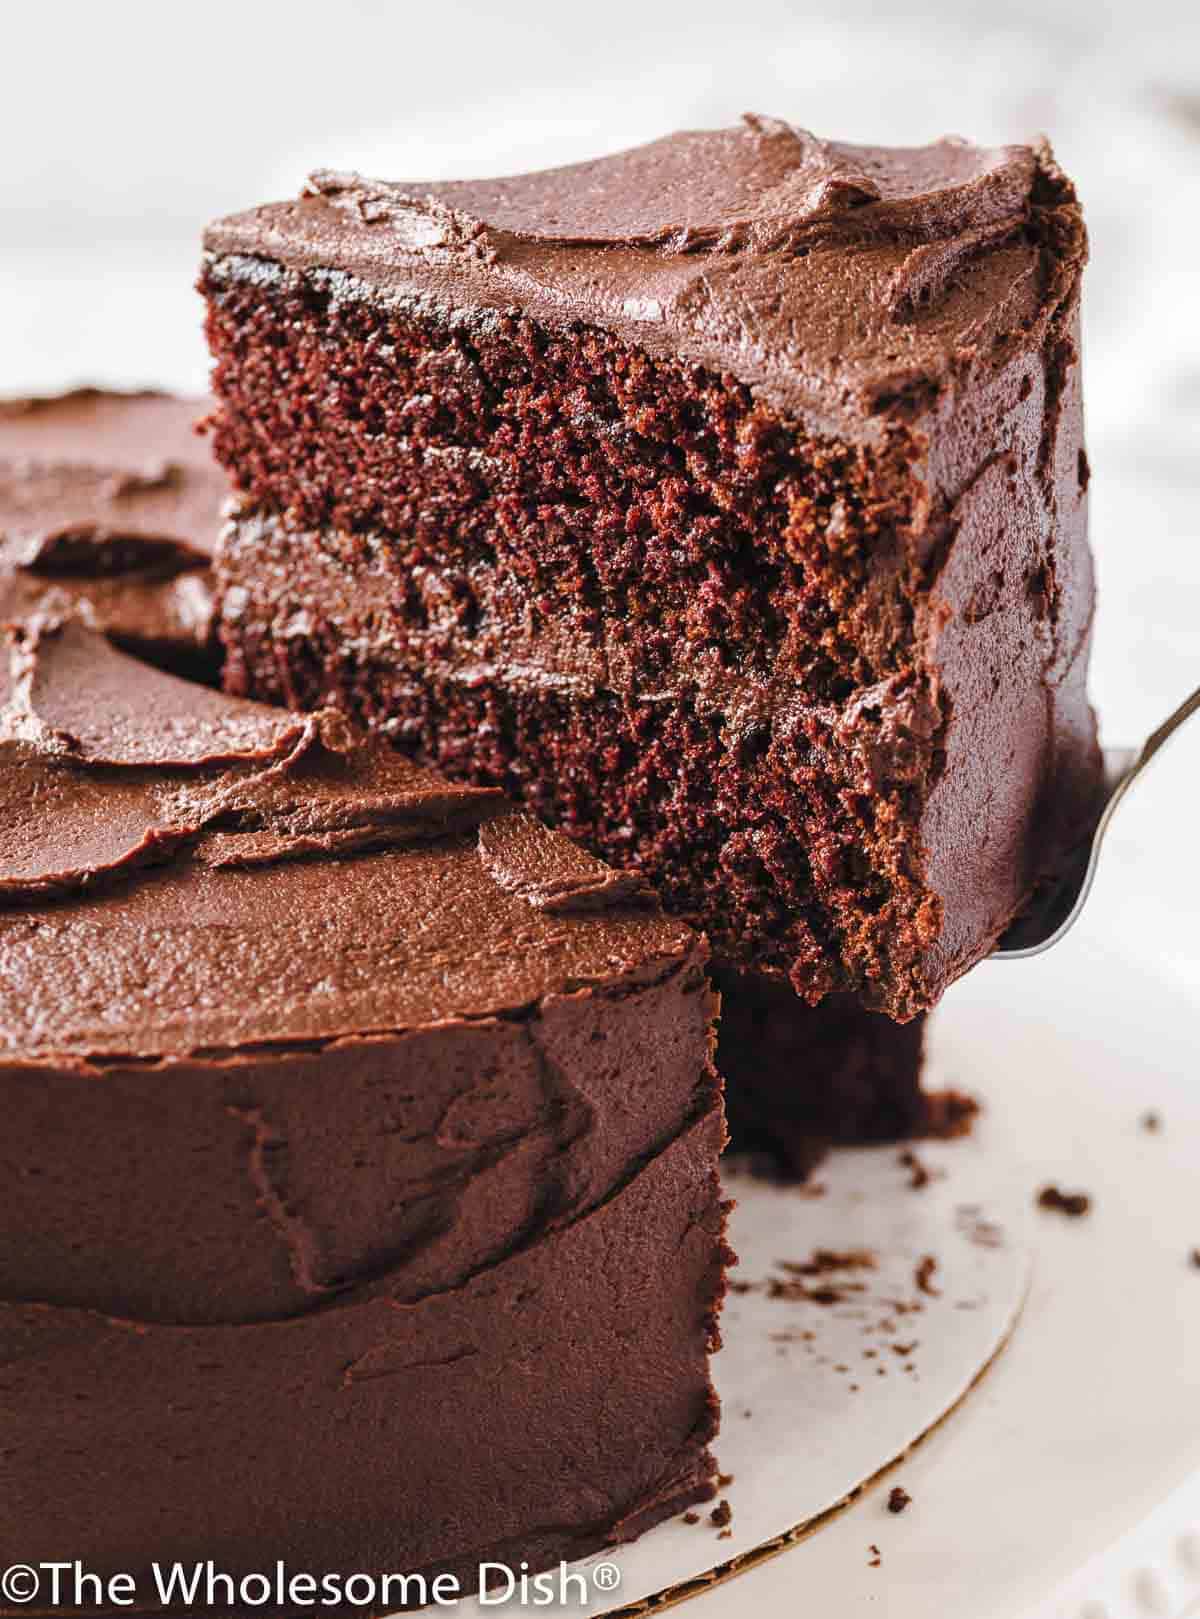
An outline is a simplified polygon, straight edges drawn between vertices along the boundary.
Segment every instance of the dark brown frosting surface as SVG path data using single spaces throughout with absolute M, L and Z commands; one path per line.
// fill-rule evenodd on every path
M 632 151 L 560 169 L 495 181 L 387 183 L 320 170 L 299 202 L 263 206 L 210 227 L 205 242 L 211 254 L 250 256 L 300 270 L 345 272 L 389 294 L 503 308 L 514 304 L 548 321 L 592 320 L 657 354 L 684 355 L 753 384 L 780 409 L 826 421 L 852 397 L 869 414 L 920 382 L 941 383 L 964 358 L 1020 331 L 1044 297 L 1045 265 L 1033 216 L 1062 206 L 1042 180 L 1055 170 L 1045 147 L 981 148 L 953 138 L 910 150 L 828 143 L 779 120 L 747 117 L 739 128 L 676 134 Z
M 92 630 L 35 621 L 0 644 L 0 1173 L 0 1452 L 5 1457 L 0 1559 L 50 1560 L 68 1543 L 91 1571 L 135 1570 L 140 1602 L 154 1608 L 150 1563 L 203 1556 L 238 1574 L 274 1564 L 349 1573 L 451 1569 L 472 1583 L 479 1560 L 509 1555 L 537 1568 L 600 1549 L 710 1494 L 717 1406 L 707 1373 L 726 1256 L 717 1161 L 724 1139 L 702 944 L 604 867 L 479 789 L 451 786 L 324 713 L 300 716 L 222 697 L 125 656 Z
M 219 695 L 127 657 L 90 631 L 42 624 L 11 638 L 0 674 L 0 792 L 4 800 L 0 849 L 0 1017 L 3 1046 L 11 1055 L 157 1056 L 418 1027 L 439 1019 L 521 1009 L 544 995 L 639 974 L 692 948 L 688 929 L 664 920 L 631 881 L 506 807 L 496 792 L 446 783 L 378 742 L 361 740 L 333 713 L 300 716 Z
M 192 649 L 208 641 L 211 615 L 207 565 L 216 545 L 228 485 L 195 426 L 209 402 L 154 393 L 121 393 L 81 389 L 52 397 L 0 400 L 0 619 L 19 623 L 41 609 L 70 615 L 137 648 Z

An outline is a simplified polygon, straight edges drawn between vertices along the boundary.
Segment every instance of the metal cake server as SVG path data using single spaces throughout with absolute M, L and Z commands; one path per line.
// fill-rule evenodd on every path
M 1018 960 L 1037 955 L 1056 945 L 1076 923 L 1084 908 L 1094 881 L 1102 842 L 1120 802 L 1157 753 L 1200 707 L 1199 687 L 1151 734 L 1140 749 L 1104 749 L 1104 799 L 1091 839 L 1080 846 L 1057 881 L 1045 889 L 1002 935 L 990 959 Z

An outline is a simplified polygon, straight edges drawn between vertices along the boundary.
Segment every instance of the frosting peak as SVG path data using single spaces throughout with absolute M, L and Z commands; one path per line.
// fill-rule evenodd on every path
M 80 889 L 190 848 L 207 866 L 241 866 L 427 840 L 470 828 L 500 801 L 494 790 L 455 786 L 402 760 L 383 744 L 357 737 L 338 713 L 297 715 L 228 697 L 154 669 L 115 650 L 104 638 L 77 624 L 37 621 L 12 637 L 0 665 L 0 800 L 5 810 L 0 838 L 0 902 Z
M 561 245 L 653 247 L 668 254 L 753 251 L 801 252 L 821 239 L 930 240 L 976 228 L 1021 222 L 1037 167 L 1030 147 L 978 148 L 954 137 L 912 149 L 888 149 L 825 141 L 782 120 L 748 114 L 739 128 L 677 134 L 617 155 L 523 176 L 487 181 L 395 183 L 321 170 L 310 176 L 309 192 L 352 212 L 365 224 L 388 225 L 413 250 L 436 248 L 495 253 L 504 238 Z

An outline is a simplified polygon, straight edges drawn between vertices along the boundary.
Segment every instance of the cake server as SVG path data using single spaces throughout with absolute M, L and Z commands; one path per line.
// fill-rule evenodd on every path
M 1122 800 L 1159 751 L 1200 707 L 1200 688 L 1195 689 L 1147 739 L 1140 749 L 1104 749 L 1104 798 L 1091 838 L 1080 845 L 1059 879 L 1042 891 L 1001 937 L 991 959 L 1019 960 L 1040 954 L 1057 944 L 1075 924 L 1084 908 L 1093 885 L 1103 839 Z

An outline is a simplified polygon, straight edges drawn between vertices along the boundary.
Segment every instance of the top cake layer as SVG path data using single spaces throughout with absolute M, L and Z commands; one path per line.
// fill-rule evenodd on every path
M 874 415 L 944 381 L 967 358 L 1017 335 L 1073 276 L 1084 253 L 1084 236 L 1075 202 L 1044 145 L 984 149 L 954 138 L 911 149 L 863 147 L 821 140 L 780 120 L 747 116 L 740 128 L 676 134 L 632 151 L 550 171 L 496 181 L 384 182 L 321 170 L 299 201 L 262 206 L 210 226 L 205 245 L 215 255 L 245 254 L 304 271 L 332 266 L 398 299 L 424 296 L 501 310 L 514 305 L 553 325 L 580 319 L 604 327 L 658 357 L 686 358 L 750 384 L 773 407 L 817 427 L 855 415 L 866 432 Z
M 0 669 L 0 960 L 0 1051 L 11 1060 L 155 1058 L 427 1027 L 445 1020 L 519 1012 L 549 995 L 649 976 L 695 951 L 687 928 L 662 918 L 634 877 L 617 874 L 485 790 L 454 785 L 355 735 L 336 714 L 297 716 L 231 700 L 129 659 L 80 626 L 39 626 L 14 640 Z
M 122 393 L 83 388 L 56 396 L 0 400 L 0 620 L 19 622 L 41 609 L 72 616 L 141 652 L 175 661 L 194 657 L 209 641 L 211 615 L 207 567 L 216 545 L 228 485 L 195 426 L 209 402 L 150 392 Z

